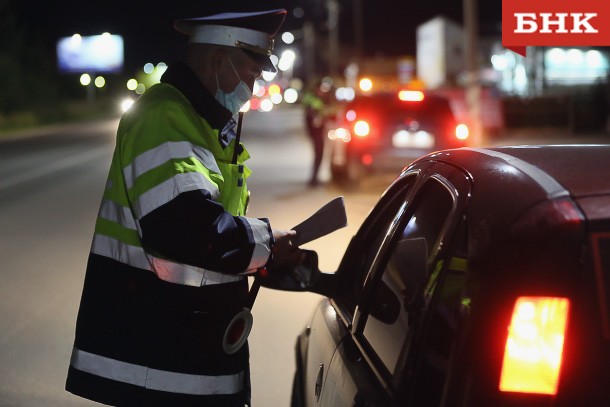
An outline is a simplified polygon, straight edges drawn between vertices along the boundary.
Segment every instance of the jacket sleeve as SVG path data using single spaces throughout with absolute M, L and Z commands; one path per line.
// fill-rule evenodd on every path
M 212 200 L 208 192 L 203 189 L 181 193 L 177 197 L 146 215 L 140 221 L 143 243 L 146 249 L 160 254 L 172 260 L 223 273 L 238 274 L 254 270 L 265 265 L 269 258 L 273 238 L 268 220 L 233 216 L 218 203 Z

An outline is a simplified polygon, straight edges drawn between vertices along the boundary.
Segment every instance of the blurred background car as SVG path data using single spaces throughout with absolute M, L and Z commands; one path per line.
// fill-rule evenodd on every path
M 457 120 L 447 98 L 437 95 L 427 94 L 419 90 L 402 90 L 395 92 L 382 92 L 370 94 L 359 94 L 341 110 L 334 127 L 329 130 L 329 137 L 332 142 L 330 164 L 332 179 L 340 184 L 355 185 L 364 177 L 374 171 L 389 171 L 398 172 L 411 160 L 435 150 L 468 146 L 469 131 L 467 125 Z
M 610 173 L 610 146 L 576 145 L 454 149 L 437 152 L 419 159 L 406 168 L 382 196 L 351 241 L 335 274 L 322 273 L 308 289 L 326 296 L 319 304 L 296 342 L 296 371 L 292 396 L 292 406 L 444 406 L 573 405 L 609 406 L 610 345 L 610 178 L 600 175 Z

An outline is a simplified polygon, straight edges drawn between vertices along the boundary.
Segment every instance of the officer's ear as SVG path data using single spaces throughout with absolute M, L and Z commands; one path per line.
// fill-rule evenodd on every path
M 189 44 L 185 58 L 186 63 L 197 72 L 209 72 L 210 69 L 215 69 L 214 64 L 214 60 L 215 48 L 207 44 L 191 43 L 193 44 Z
M 222 47 L 217 47 L 213 50 L 212 57 L 212 61 L 214 72 L 218 73 L 221 69 L 223 65 L 228 63 L 228 53 L 226 49 Z

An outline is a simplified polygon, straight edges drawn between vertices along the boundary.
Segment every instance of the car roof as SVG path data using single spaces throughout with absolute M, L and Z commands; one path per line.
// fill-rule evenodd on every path
M 610 201 L 610 156 L 610 145 L 566 145 L 564 146 L 529 146 L 486 148 L 463 148 L 434 152 L 417 160 L 408 168 L 433 166 L 440 162 L 459 168 L 472 179 L 472 187 L 466 210 L 469 223 L 477 229 L 476 233 L 488 236 L 484 239 L 480 239 L 480 255 L 503 240 L 513 228 L 514 224 L 531 209 L 544 202 L 556 199 L 570 197 L 577 202 L 596 199 L 597 220 L 610 218 L 610 208 L 599 211 L 600 199 Z M 591 218 L 591 211 L 581 206 L 585 216 Z M 403 177 L 410 172 L 403 172 Z
M 552 146 L 524 146 L 497 148 L 493 150 L 506 153 L 537 167 L 551 176 L 567 189 L 572 197 L 579 197 L 610 194 L 610 145 L 556 145 Z
M 590 196 L 610 194 L 610 145 L 526 145 L 489 148 L 464 148 L 434 153 L 422 158 L 426 160 L 441 160 L 456 163 L 476 178 L 486 179 L 494 166 L 501 165 L 505 167 L 501 177 L 493 180 L 495 184 L 501 182 L 508 185 L 524 175 L 528 177 L 530 181 L 519 181 L 537 184 L 548 193 L 548 197 L 563 195 L 569 195 L 576 198 Z M 512 167 L 515 171 L 507 171 L 506 167 Z

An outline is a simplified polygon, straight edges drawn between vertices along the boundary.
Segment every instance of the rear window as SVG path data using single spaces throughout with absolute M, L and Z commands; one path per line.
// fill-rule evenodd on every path
M 440 121 L 454 121 L 454 117 L 448 100 L 435 96 L 428 95 L 421 101 L 402 101 L 394 94 L 389 95 L 384 94 L 369 96 L 361 96 L 353 101 L 347 108 L 346 111 L 353 110 L 358 114 L 373 114 L 376 116 L 381 116 L 391 119 L 395 118 L 417 120 L 424 126 L 429 126 Z

